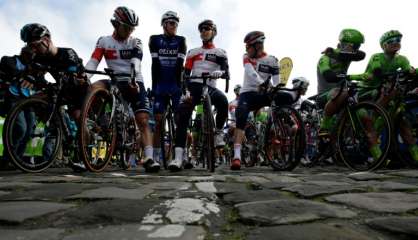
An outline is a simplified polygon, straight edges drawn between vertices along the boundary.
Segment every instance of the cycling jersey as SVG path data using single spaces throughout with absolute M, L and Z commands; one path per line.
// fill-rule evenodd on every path
M 187 47 L 186 46 L 185 38 L 182 36 L 175 36 L 171 37 L 164 34 L 159 35 L 151 35 L 149 42 L 149 47 L 152 59 L 152 87 L 154 94 L 167 93 L 173 93 L 179 90 L 181 86 L 181 75 Z
M 141 63 L 143 55 L 142 44 L 139 38 L 130 37 L 126 40 L 122 41 L 117 40 L 111 35 L 105 36 L 99 38 L 96 45 L 95 49 L 90 59 L 86 65 L 86 69 L 92 70 L 96 70 L 103 56 L 104 56 L 108 67 L 113 70 L 117 73 L 131 73 L 131 64 L 133 63 L 135 68 L 136 76 L 136 81 L 143 82 L 143 77 L 141 71 Z M 119 81 L 129 81 L 129 78 L 118 78 Z M 89 73 L 88 75 L 90 78 L 91 76 Z
M 271 79 L 273 83 L 273 87 L 279 84 L 279 67 L 278 60 L 274 56 L 268 55 L 264 53 L 260 58 L 249 58 L 247 54 L 244 54 L 243 58 L 244 66 L 244 81 L 242 89 L 240 91 L 241 94 L 247 92 L 254 92 L 258 91 L 258 86 L 266 81 Z
M 34 62 L 38 63 L 42 65 L 50 67 L 50 74 L 56 79 L 60 78 L 60 72 L 65 71 L 63 72 L 82 73 L 84 70 L 82 60 L 73 49 L 69 48 L 58 48 L 57 54 L 53 56 L 49 55 L 43 56 L 35 56 Z
M 49 72 L 57 81 L 61 76 L 60 72 L 67 72 L 68 80 L 73 82 L 66 82 L 65 87 L 64 96 L 69 104 L 70 111 L 77 109 L 81 109 L 88 85 L 79 80 L 83 78 L 81 75 L 84 71 L 82 60 L 73 49 L 69 48 L 58 48 L 57 54 L 53 56 L 49 55 L 43 56 L 35 56 L 34 62 L 38 63 L 44 66 L 49 66 L 50 68 Z
M 391 59 L 384 53 L 377 53 L 372 55 L 368 63 L 366 70 L 366 74 L 369 76 L 373 76 L 373 74 L 378 68 L 382 74 L 386 74 L 395 73 L 399 67 L 404 71 L 409 71 L 411 68 L 409 61 L 405 56 L 397 54 Z M 371 80 L 365 80 L 360 82 L 360 86 L 363 86 L 371 88 L 379 88 L 382 79 L 375 75 Z
M 318 94 L 322 94 L 327 91 L 334 88 L 339 87 L 342 80 L 337 77 L 339 75 L 343 75 L 347 74 L 348 69 L 352 61 L 359 61 L 364 59 L 365 54 L 361 51 L 357 51 L 356 53 L 350 54 L 341 53 L 341 49 L 330 49 L 324 53 L 321 57 L 317 65 L 317 72 L 318 84 L 317 88 Z
M 192 76 L 200 76 L 204 73 L 212 73 L 213 71 L 220 70 L 225 71 L 227 80 L 229 77 L 229 69 L 226 51 L 222 49 L 215 47 L 212 43 L 198 48 L 191 49 L 187 54 L 185 66 L 186 74 L 191 72 Z M 212 80 L 208 82 L 209 86 L 216 88 L 216 80 Z M 191 82 L 203 83 L 203 79 L 192 79 Z

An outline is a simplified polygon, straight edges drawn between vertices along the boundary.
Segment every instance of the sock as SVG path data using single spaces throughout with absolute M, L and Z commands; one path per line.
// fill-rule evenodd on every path
M 154 160 L 158 160 L 158 161 L 160 160 L 161 152 L 161 148 L 154 148 L 153 151 L 153 158 Z
M 234 144 L 234 159 L 241 159 L 241 144 Z
M 183 159 L 183 157 L 184 149 L 180 147 L 175 147 L 175 160 L 179 160 L 182 161 Z
M 145 155 L 145 159 L 152 159 L 153 157 L 153 147 L 150 145 L 146 146 L 144 148 Z

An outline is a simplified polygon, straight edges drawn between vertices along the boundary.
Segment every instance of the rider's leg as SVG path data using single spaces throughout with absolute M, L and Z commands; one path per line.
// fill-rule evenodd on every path
M 223 127 L 224 127 L 227 119 L 228 113 L 228 101 L 225 95 L 218 89 L 214 88 L 210 88 L 209 91 L 212 103 L 215 107 L 217 111 L 216 118 L 216 131 L 215 142 L 215 146 L 224 146 L 225 144 L 223 131 Z
M 185 101 L 180 104 L 178 108 L 178 119 L 176 126 L 177 126 L 175 140 L 175 158 L 170 163 L 168 167 L 172 171 L 180 171 L 183 165 L 183 157 L 185 145 L 186 145 L 187 131 L 188 124 L 193 112 L 193 109 L 195 105 L 190 99 L 189 101 Z
M 418 147 L 416 143 L 416 139 L 417 140 L 413 135 L 412 131 L 412 127 L 409 121 L 402 119 L 400 125 L 400 133 L 402 138 L 407 145 L 408 143 L 408 149 L 410 153 L 412 158 L 414 161 L 418 161 Z
M 338 97 L 337 95 L 340 89 L 333 89 L 329 94 L 328 101 L 324 109 L 324 115 L 321 121 L 320 128 L 320 135 L 329 135 L 329 132 L 332 127 L 333 121 L 333 116 L 337 113 L 338 113 L 341 108 L 345 103 L 346 100 L 348 96 L 347 91 L 343 91 Z

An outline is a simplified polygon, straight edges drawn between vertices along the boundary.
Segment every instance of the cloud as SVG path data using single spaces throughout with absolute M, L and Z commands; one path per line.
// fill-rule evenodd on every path
M 20 40 L 19 31 L 24 24 L 31 22 L 39 22 L 48 26 L 52 32 L 53 40 L 57 46 L 72 47 L 87 62 L 99 36 L 112 34 L 112 27 L 109 21 L 116 6 L 124 5 L 134 9 L 139 16 L 140 24 L 134 34 L 143 40 L 144 46 L 143 72 L 146 86 L 151 86 L 150 59 L 148 46 L 149 35 L 161 33 L 160 18 L 163 12 L 170 10 L 177 11 L 181 18 L 178 34 L 186 36 L 188 48 L 193 48 L 201 45 L 196 25 L 202 20 L 208 18 L 212 19 L 217 23 L 219 31 L 214 43 L 227 51 L 232 77 L 230 86 L 242 82 L 243 78 L 242 56 L 244 52 L 243 38 L 248 31 L 261 30 L 266 33 L 266 52 L 280 58 L 287 56 L 293 58 L 294 68 L 291 77 L 304 76 L 311 80 L 311 86 L 308 92 L 309 96 L 316 93 L 316 65 L 322 50 L 329 46 L 336 47 L 339 31 L 345 27 L 357 28 L 365 34 L 366 41 L 362 48 L 367 54 L 366 60 L 351 65 L 349 73 L 359 73 L 364 71 L 368 59 L 373 53 L 381 51 L 378 41 L 381 34 L 389 29 L 398 29 L 404 33 L 402 53 L 408 57 L 412 64 L 417 63 L 418 55 L 413 46 L 418 42 L 418 38 L 412 18 L 415 14 L 413 6 L 408 8 L 409 1 L 398 0 L 395 6 L 393 1 L 385 0 L 379 2 L 354 0 L 346 2 L 326 0 L 315 1 L 303 0 L 284 1 L 252 0 L 211 0 L 191 1 L 173 0 L 169 1 L 159 0 L 116 1 L 106 0 L 73 0 L 69 1 L 49 0 L 30 1 L 26 0 L 15 1 L 14 0 L 0 1 L 0 30 L 3 36 L 0 48 L 0 55 L 10 55 L 18 53 L 23 44 Z M 233 95 L 231 90 L 228 95 L 231 100 Z M 106 65 L 102 63 L 98 68 L 102 68 Z M 396 6 L 402 6 L 401 10 L 396 9 Z M 223 90 L 223 84 L 217 85 Z

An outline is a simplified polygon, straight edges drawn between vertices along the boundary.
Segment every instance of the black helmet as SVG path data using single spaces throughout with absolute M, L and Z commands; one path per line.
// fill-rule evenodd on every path
M 115 27 L 115 23 L 118 22 L 126 24 L 130 26 L 134 27 L 138 26 L 139 19 L 138 18 L 134 11 L 126 7 L 122 6 L 118 7 L 117 7 L 114 12 L 113 17 L 111 20 L 112 23 Z
M 199 32 L 203 26 L 207 26 L 211 27 L 214 32 L 214 35 L 216 35 L 217 31 L 217 27 L 215 23 L 211 20 L 206 19 L 199 23 L 198 28 Z
M 31 24 L 27 24 L 21 29 L 20 34 L 21 40 L 25 42 L 26 43 L 32 42 L 40 39 L 45 36 L 51 37 L 50 36 L 50 31 L 45 26 L 38 23 L 29 23 Z
M 263 43 L 265 39 L 265 36 L 263 32 L 261 31 L 252 31 L 247 34 L 244 39 L 244 43 L 248 45 L 251 45 L 258 42 L 261 43 Z

